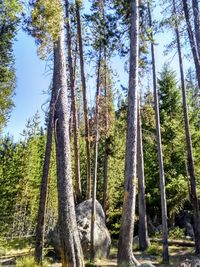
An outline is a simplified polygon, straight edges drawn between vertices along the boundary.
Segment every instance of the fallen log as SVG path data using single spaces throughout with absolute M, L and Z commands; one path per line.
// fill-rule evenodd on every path
M 169 239 L 168 241 L 168 245 L 175 245 L 185 247 L 194 247 L 195 245 L 194 241 L 189 241 L 179 240 L 175 240 Z M 150 238 L 150 242 L 163 243 L 163 240 L 158 238 Z

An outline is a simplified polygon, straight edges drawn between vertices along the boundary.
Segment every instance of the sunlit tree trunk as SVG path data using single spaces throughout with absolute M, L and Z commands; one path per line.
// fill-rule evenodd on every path
M 59 38 L 56 45 L 54 56 L 54 81 L 53 86 L 56 100 L 55 107 L 54 124 L 56 151 L 57 178 L 58 196 L 58 223 L 60 235 L 61 249 L 62 267 L 84 266 L 84 260 L 77 227 L 73 194 L 73 189 L 71 171 L 71 155 L 70 150 L 69 127 L 69 115 L 67 91 L 66 76 L 66 62 L 64 40 L 64 25 L 63 22 Z
M 80 14 L 80 5 L 79 0 L 76 0 L 76 8 L 77 28 L 78 35 L 79 49 L 80 62 L 81 78 L 82 83 L 83 103 L 84 114 L 85 130 L 85 141 L 86 147 L 87 167 L 87 191 L 86 196 L 88 199 L 91 198 L 91 174 L 90 155 L 90 150 L 89 131 L 88 111 L 87 98 L 87 92 L 85 75 L 84 64 L 83 46 L 82 37 L 82 32 Z
M 75 167 L 75 189 L 76 201 L 79 202 L 81 201 L 81 194 L 82 196 L 81 188 L 80 167 L 79 145 L 79 133 L 78 126 L 77 109 L 76 105 L 75 86 L 75 81 L 74 70 L 73 70 L 75 66 L 73 67 L 72 53 L 71 34 L 70 20 L 69 7 L 69 1 L 65 0 L 66 18 L 67 39 L 68 62 L 69 71 L 70 77 L 69 76 L 70 81 L 71 99 L 72 110 L 73 118 L 73 127 L 74 147 Z
M 184 120 L 185 130 L 187 149 L 187 160 L 188 172 L 190 179 L 190 198 L 194 213 L 194 227 L 195 241 L 196 253 L 200 253 L 200 218 L 199 205 L 197 193 L 196 183 L 196 179 L 194 165 L 192 150 L 192 144 L 190 130 L 188 114 L 187 99 L 185 82 L 183 66 L 182 53 L 181 49 L 180 36 L 179 31 L 178 24 L 176 21 L 175 29 L 177 46 L 179 61 L 179 63 L 181 79 L 182 97 L 183 101 L 183 110 Z M 173 0 L 173 5 L 175 17 L 177 14 L 176 9 L 176 5 L 175 0 Z
M 138 233 L 139 237 L 139 246 L 142 251 L 143 251 L 147 248 L 149 244 L 148 237 L 147 220 L 146 211 L 145 190 L 144 166 L 143 153 L 142 133 L 141 120 L 140 108 L 140 104 L 139 95 L 138 98 L 138 112 L 137 133 L 137 160 L 138 180 L 138 191 L 139 221 L 139 229 Z
M 96 219 L 96 194 L 97 180 L 98 160 L 98 155 L 99 135 L 99 109 L 100 85 L 100 78 L 101 58 L 101 46 L 99 49 L 99 54 L 97 70 L 97 81 L 96 102 L 95 121 L 95 134 L 94 153 L 94 170 L 93 183 L 92 198 L 92 202 L 91 221 L 91 239 L 90 256 L 90 260 L 94 262 L 95 256 L 94 238 Z
M 124 189 L 124 193 L 123 210 L 121 223 L 119 240 L 118 247 L 118 266 L 136 266 L 138 263 L 133 254 L 132 248 L 133 242 L 133 234 L 135 211 L 136 183 L 136 163 L 137 145 L 136 147 L 137 139 L 137 104 L 138 82 L 138 64 L 139 56 L 138 58 L 139 50 L 139 14 L 138 7 L 139 3 L 138 0 L 130 0 L 130 19 L 131 23 L 130 34 L 130 59 L 129 80 L 128 103 L 127 131 L 126 140 L 125 172 Z
M 53 133 L 53 129 L 54 113 L 55 105 L 54 90 L 52 87 L 50 106 L 48 121 L 47 134 L 46 146 L 45 151 L 45 156 L 43 168 L 43 173 L 41 183 L 40 195 L 38 213 L 36 231 L 35 253 L 35 258 L 36 262 L 41 263 L 42 263 L 43 257 L 44 237 L 45 231 L 45 219 L 47 203 L 48 182 L 49 180 L 49 173 L 51 154 L 52 143 Z
M 108 164 L 109 156 L 108 151 L 109 147 L 108 138 L 109 124 L 109 120 L 108 115 L 109 117 L 108 110 L 108 101 L 107 78 L 107 63 L 106 50 L 106 46 L 104 49 L 104 78 L 105 96 L 104 94 L 105 100 L 105 129 L 106 133 L 105 142 L 104 163 L 104 172 L 103 191 L 103 207 L 105 215 L 105 217 L 107 216 L 108 200 Z
M 161 199 L 162 219 L 162 226 L 163 246 L 163 262 L 169 263 L 168 240 L 168 233 L 167 212 L 167 204 L 166 199 L 165 184 L 164 167 L 163 163 L 162 144 L 161 139 L 160 122 L 159 103 L 158 99 L 157 84 L 156 71 L 155 62 L 154 45 L 152 41 L 151 43 L 151 52 L 152 60 L 153 78 L 154 98 L 154 105 L 156 117 L 156 131 L 157 143 L 158 153 L 159 169 L 160 183 Z M 152 24 L 151 13 L 149 4 L 148 2 L 149 20 L 150 28 L 152 28 Z M 153 32 L 151 35 L 151 39 L 153 40 Z

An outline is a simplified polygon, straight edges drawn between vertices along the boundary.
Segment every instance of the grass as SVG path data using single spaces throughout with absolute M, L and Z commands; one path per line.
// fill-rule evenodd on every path
M 25 256 L 27 257 L 23 257 L 17 260 L 16 263 L 16 267 L 41 267 L 41 265 L 36 263 L 34 259 L 34 257 L 30 256 Z M 51 265 L 47 262 L 43 262 L 42 267 L 50 267 Z
M 30 251 L 33 247 L 33 238 L 27 237 L 29 238 L 17 238 L 9 239 L 1 238 L 0 241 L 0 257 L 14 254 L 21 253 L 26 253 L 30 252 Z

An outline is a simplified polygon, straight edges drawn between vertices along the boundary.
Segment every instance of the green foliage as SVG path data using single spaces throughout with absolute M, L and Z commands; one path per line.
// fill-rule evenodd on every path
M 147 251 L 147 253 L 151 255 L 155 255 L 158 256 L 162 255 L 162 246 L 157 243 L 152 243 L 148 246 Z
M 30 16 L 26 18 L 27 25 L 26 29 L 35 39 L 36 43 L 38 46 L 38 53 L 41 58 L 44 59 L 49 56 L 50 53 L 52 53 L 54 44 L 58 39 L 60 30 L 60 25 L 62 17 L 62 5 L 60 0 L 30 0 L 29 3 L 31 8 L 31 12 Z
M 161 134 L 162 138 L 163 154 L 166 185 L 167 202 L 169 219 L 170 220 L 183 208 L 185 203 L 188 199 L 188 187 L 186 165 L 186 153 L 185 136 L 183 120 L 182 102 L 180 89 L 178 87 L 175 73 L 165 66 L 164 66 L 158 81 L 160 112 Z M 159 172 L 157 154 L 157 148 L 155 127 L 155 114 L 152 103 L 153 97 L 149 92 L 146 96 L 142 110 L 143 143 L 144 151 L 144 162 L 146 182 L 147 202 L 147 209 L 152 219 L 156 216 L 161 216 L 160 205 L 160 197 Z
M 28 257 L 25 257 L 18 259 L 16 263 L 16 267 L 28 267 L 26 266 L 33 267 L 41 267 L 41 265 L 39 264 L 36 263 L 34 259 L 34 257 L 26 256 Z M 49 266 L 51 265 L 46 262 L 45 261 L 42 265 L 43 267 L 51 267 Z
M 178 227 L 177 227 L 170 229 L 169 234 L 169 238 L 172 239 L 184 239 L 185 235 L 185 229 L 182 229 Z
M 14 64 L 13 45 L 14 40 L 17 32 L 19 21 L 19 16 L 21 9 L 20 1 L 16 0 L 1 0 L 0 3 L 0 52 L 1 50 L 0 57 L 0 133 L 2 128 L 6 123 L 9 117 L 10 111 L 14 104 L 13 103 L 12 98 L 16 84 Z

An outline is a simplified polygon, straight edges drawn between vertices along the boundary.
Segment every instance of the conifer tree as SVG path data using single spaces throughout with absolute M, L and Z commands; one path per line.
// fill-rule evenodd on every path
M 1 50 L 0 57 L 0 111 L 1 109 L 0 116 L 0 132 L 2 128 L 6 123 L 9 117 L 10 111 L 14 105 L 13 103 L 12 96 L 14 95 L 14 91 L 16 84 L 14 62 L 15 64 L 15 59 L 13 53 L 13 47 L 14 39 L 17 33 L 18 27 L 20 20 L 19 15 L 21 10 L 21 6 L 20 1 L 16 0 L 8 1 L 10 0 L 1 0 L 0 3 L 0 52 Z
M 137 105 L 138 83 L 139 47 L 139 12 L 138 8 L 139 2 L 132 0 L 130 2 L 130 20 L 131 24 L 130 33 L 130 60 L 129 81 L 128 104 L 127 132 L 126 139 L 126 148 L 125 169 L 124 192 L 124 198 L 122 219 L 121 224 L 119 241 L 118 248 L 118 266 L 134 266 L 138 264 L 138 263 L 133 254 L 132 248 L 133 238 L 134 217 L 135 213 L 136 180 L 136 158 L 137 126 Z
M 157 83 L 156 76 L 155 57 L 153 39 L 153 33 L 151 33 L 151 53 L 152 59 L 153 79 L 154 100 L 154 104 L 156 119 L 156 129 L 157 143 L 158 155 L 159 167 L 160 185 L 161 197 L 162 217 L 162 226 L 163 246 L 163 261 L 165 262 L 169 262 L 168 245 L 168 233 L 167 212 L 167 205 L 166 201 L 165 184 L 164 167 L 163 163 L 162 146 L 161 140 L 160 121 L 159 103 L 158 100 Z M 149 20 L 149 25 L 151 29 L 152 27 L 152 23 L 150 7 L 149 3 L 148 2 Z

